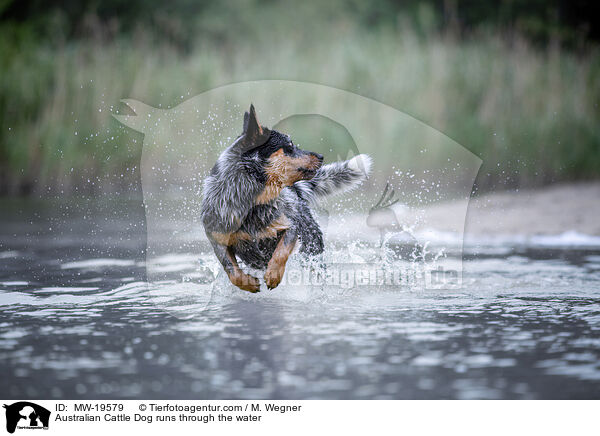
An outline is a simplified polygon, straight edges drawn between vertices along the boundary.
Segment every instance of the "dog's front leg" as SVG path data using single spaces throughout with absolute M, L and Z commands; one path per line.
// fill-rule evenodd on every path
M 292 229 L 288 229 L 282 235 L 267 266 L 267 269 L 264 277 L 266 285 L 270 290 L 278 286 L 284 274 L 286 262 L 293 251 L 297 238 L 296 232 Z
M 238 265 L 233 247 L 220 244 L 211 238 L 209 238 L 214 250 L 215 254 L 222 265 L 229 278 L 231 283 L 243 290 L 254 293 L 258 292 L 260 288 L 260 283 L 258 279 L 244 272 Z

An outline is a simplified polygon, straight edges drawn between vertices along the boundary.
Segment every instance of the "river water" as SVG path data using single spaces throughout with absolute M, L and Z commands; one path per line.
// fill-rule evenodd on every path
M 148 284 L 145 258 L 146 230 L 141 202 L 108 199 L 55 202 L 3 201 L 0 223 L 0 377 L 0 391 L 5 398 L 89 399 L 128 398 L 179 399 L 263 398 L 296 399 L 320 398 L 333 399 L 505 399 L 600 398 L 600 246 L 581 237 L 574 242 L 561 237 L 536 243 L 510 238 L 467 242 L 463 256 L 462 287 L 454 289 L 430 289 L 420 286 L 283 286 L 253 295 L 230 288 L 219 276 L 206 295 L 190 300 L 194 280 Z M 212 262 L 192 251 L 160 259 L 158 266 L 167 273 L 198 269 L 198 262 Z M 332 258 L 376 256 L 374 246 L 331 246 Z M 460 255 L 448 252 L 442 260 L 448 264 L 460 262 Z

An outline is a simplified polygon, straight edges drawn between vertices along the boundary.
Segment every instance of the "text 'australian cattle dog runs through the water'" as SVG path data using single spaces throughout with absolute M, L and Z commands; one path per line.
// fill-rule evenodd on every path
M 323 157 L 316 153 L 302 150 L 295 146 L 289 136 L 260 125 L 252 104 L 249 111 L 244 114 L 243 133 L 226 149 L 222 152 L 204 183 L 202 207 L 202 218 L 206 233 L 220 262 L 233 285 L 250 292 L 258 292 L 260 287 L 259 280 L 243 271 L 238 264 L 238 258 L 250 267 L 266 271 L 264 275 L 266 286 L 271 289 L 277 287 L 283 276 L 287 260 L 300 240 L 300 253 L 309 257 L 323 253 L 323 235 L 311 212 L 310 206 L 322 197 L 354 188 L 367 178 L 371 167 L 371 157 L 363 154 L 354 157 L 350 160 L 323 165 Z

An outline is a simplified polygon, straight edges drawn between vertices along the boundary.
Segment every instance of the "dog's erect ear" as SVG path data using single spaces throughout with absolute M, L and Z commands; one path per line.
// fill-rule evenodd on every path
M 257 117 L 255 109 L 251 103 L 249 114 L 247 111 L 244 117 L 244 135 L 248 138 L 254 138 L 258 136 L 262 135 L 262 128 L 259 123 Z
M 249 117 L 249 112 L 246 111 L 244 114 L 243 129 L 243 133 L 245 133 L 247 129 L 248 125 Z
M 269 129 L 259 124 L 254 106 L 251 103 L 249 112 L 245 112 L 242 138 L 240 138 L 240 146 L 243 151 L 248 151 L 259 146 L 264 144 L 269 139 L 270 133 Z

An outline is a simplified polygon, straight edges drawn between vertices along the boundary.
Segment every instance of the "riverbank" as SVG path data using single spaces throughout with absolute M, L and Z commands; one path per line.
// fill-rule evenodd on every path
M 600 182 L 558 184 L 531 190 L 507 191 L 486 194 L 470 199 L 465 226 L 465 235 L 558 235 L 570 232 L 596 236 L 600 236 Z M 437 230 L 446 231 L 457 227 L 455 220 L 461 218 L 457 208 L 463 207 L 462 203 L 446 202 L 427 207 L 426 212 L 429 223 Z

